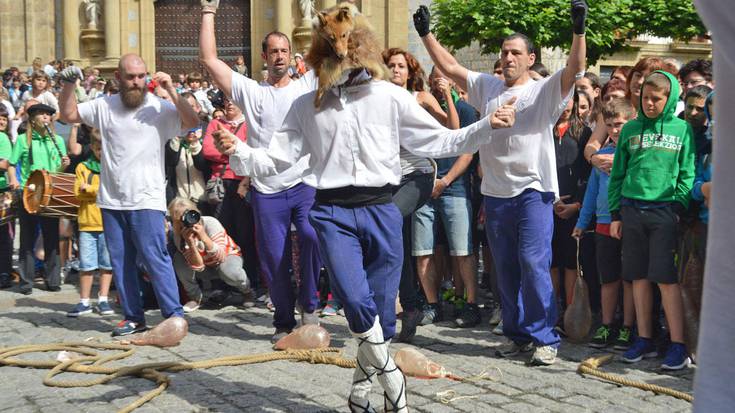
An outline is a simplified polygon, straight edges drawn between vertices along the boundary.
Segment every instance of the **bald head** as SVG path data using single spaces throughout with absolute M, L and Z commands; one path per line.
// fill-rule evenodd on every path
M 129 69 L 138 69 L 142 67 L 143 71 L 146 72 L 146 65 L 142 58 L 136 54 L 132 53 L 129 53 L 124 55 L 120 58 L 118 67 L 118 71 L 122 73 L 125 72 L 129 72 Z

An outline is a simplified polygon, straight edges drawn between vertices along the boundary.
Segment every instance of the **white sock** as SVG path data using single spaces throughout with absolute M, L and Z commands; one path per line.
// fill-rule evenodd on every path
M 384 339 L 378 316 L 377 315 L 374 324 L 367 332 L 358 334 L 353 332 L 353 336 L 358 339 L 358 360 L 365 360 L 367 364 L 377 371 L 377 378 L 383 388 L 384 392 L 386 407 L 386 412 L 396 412 L 403 413 L 408 411 L 406 399 L 406 385 L 403 374 L 396 365 L 388 350 L 388 343 Z
M 106 296 L 98 296 L 98 303 L 105 302 L 109 301 L 108 300 L 108 297 Z
M 84 305 L 85 306 L 89 306 L 90 304 L 90 298 L 80 298 L 80 303 Z

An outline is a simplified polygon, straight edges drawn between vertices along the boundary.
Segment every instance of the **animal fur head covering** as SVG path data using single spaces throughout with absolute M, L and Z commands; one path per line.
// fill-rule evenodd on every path
M 319 12 L 313 20 L 312 43 L 306 58 L 307 63 L 313 68 L 319 79 L 319 85 L 315 100 L 315 106 L 319 107 L 325 92 L 331 88 L 338 85 L 345 72 L 360 69 L 366 69 L 375 81 L 389 78 L 389 72 L 381 57 L 382 46 L 365 16 L 361 14 L 353 4 L 348 2 L 344 2 L 336 6 Z

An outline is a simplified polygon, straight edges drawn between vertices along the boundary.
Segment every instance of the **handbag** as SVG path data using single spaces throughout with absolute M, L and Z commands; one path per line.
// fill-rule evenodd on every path
M 206 183 L 205 188 L 207 196 L 207 200 L 209 204 L 214 205 L 221 203 L 225 195 L 225 191 L 224 182 L 222 178 L 226 170 L 227 166 L 225 163 L 222 167 L 221 173 L 217 176 L 212 175 Z M 245 122 L 243 120 L 238 126 L 233 133 L 236 135 Z

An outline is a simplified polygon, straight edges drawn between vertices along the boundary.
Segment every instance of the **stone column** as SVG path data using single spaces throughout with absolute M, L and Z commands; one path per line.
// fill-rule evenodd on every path
M 105 44 L 106 52 L 105 56 L 107 60 L 116 60 L 120 58 L 121 54 L 121 43 L 120 36 L 121 32 L 120 23 L 120 0 L 104 0 L 104 14 Z
M 292 1 L 288 0 L 277 0 L 276 5 L 276 30 L 280 31 L 284 33 L 289 34 L 293 28 L 293 20 L 292 5 Z
M 79 0 L 64 0 L 63 5 L 63 45 L 64 49 L 63 54 L 66 60 L 76 61 L 80 61 L 80 30 L 81 28 L 79 16 L 79 9 L 80 5 Z

